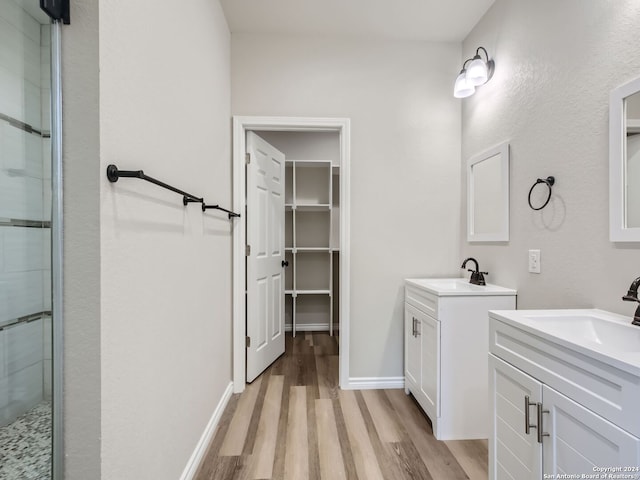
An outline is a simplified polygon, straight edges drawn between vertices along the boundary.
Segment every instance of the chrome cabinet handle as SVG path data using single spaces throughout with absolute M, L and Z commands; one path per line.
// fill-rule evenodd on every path
M 528 436 L 530 433 L 530 429 L 533 428 L 537 428 L 537 426 L 535 425 L 530 424 L 530 412 L 529 410 L 530 406 L 534 406 L 538 404 L 531 402 L 530 403 L 530 398 L 527 394 L 524 398 L 524 402 L 525 424 L 525 432 Z
M 550 436 L 549 433 L 543 433 L 543 413 L 549 413 L 549 410 L 543 410 L 543 406 L 542 403 L 537 403 L 537 439 L 538 443 L 543 444 L 543 437 Z
M 412 335 L 413 336 L 415 337 L 416 335 L 416 318 L 414 317 L 412 317 L 413 324 Z
M 420 320 L 416 319 L 416 335 L 415 335 L 416 337 L 420 336 L 419 321 Z

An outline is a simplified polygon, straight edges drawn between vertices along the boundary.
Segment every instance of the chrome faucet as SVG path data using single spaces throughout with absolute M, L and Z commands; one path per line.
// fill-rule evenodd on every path
M 478 285 L 486 285 L 484 275 L 488 275 L 488 272 L 483 272 L 479 271 L 479 266 L 477 260 L 471 257 L 465 259 L 461 267 L 462 269 L 466 268 L 467 262 L 472 261 L 475 265 L 475 270 L 468 269 L 469 272 L 471 272 L 470 283 Z
M 638 289 L 640 285 L 640 276 L 632 282 L 626 295 L 622 297 L 622 300 L 627 301 L 634 301 L 640 303 L 640 301 L 638 298 Z M 632 323 L 633 325 L 640 326 L 640 304 L 636 309 Z

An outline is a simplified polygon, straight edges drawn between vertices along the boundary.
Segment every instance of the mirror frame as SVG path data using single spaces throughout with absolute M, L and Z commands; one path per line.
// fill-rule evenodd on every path
M 634 94 L 640 92 L 640 77 L 610 91 L 610 98 L 609 121 L 609 184 L 610 242 L 640 242 L 640 227 L 626 228 L 626 207 L 625 203 L 626 195 L 625 181 L 626 171 L 626 116 L 625 99 Z
M 505 142 L 470 158 L 467 163 L 467 242 L 504 242 L 509 241 L 509 159 L 510 151 L 508 142 Z M 474 216 L 473 199 L 474 195 L 473 170 L 473 166 L 497 155 L 500 155 L 500 160 L 501 164 L 500 168 L 502 176 L 501 183 L 501 197 L 503 201 L 503 206 L 501 214 L 503 221 L 503 228 L 497 232 L 487 233 L 475 233 L 474 226 L 475 221 Z

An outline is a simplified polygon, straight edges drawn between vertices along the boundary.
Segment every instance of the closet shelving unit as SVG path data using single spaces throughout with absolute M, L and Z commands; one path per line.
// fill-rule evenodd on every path
M 285 239 L 285 256 L 289 264 L 285 276 L 285 293 L 290 313 L 293 337 L 296 335 L 296 316 L 310 313 L 317 318 L 323 317 L 328 321 L 330 335 L 333 335 L 334 307 L 334 259 L 338 254 L 337 232 L 339 209 L 337 201 L 339 195 L 334 195 L 334 175 L 339 173 L 339 168 L 332 165 L 331 160 L 286 160 L 285 215 L 286 234 Z
M 627 118 L 626 124 L 627 134 L 636 134 L 640 133 L 640 119 L 632 118 L 628 119 Z

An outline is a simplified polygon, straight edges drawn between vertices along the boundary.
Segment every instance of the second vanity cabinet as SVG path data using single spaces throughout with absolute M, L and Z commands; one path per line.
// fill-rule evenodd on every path
M 637 399 L 640 392 L 640 378 L 636 376 L 554 342 L 519 327 L 509 317 L 527 315 L 527 311 L 512 312 L 490 312 L 490 351 L 489 358 L 491 421 L 491 434 L 489 442 L 489 476 L 490 480 L 503 479 L 538 480 L 544 478 L 562 478 L 561 474 L 576 475 L 565 478 L 640 478 L 640 447 Z M 608 474 L 624 476 L 599 476 Z
M 492 285 L 483 286 L 471 285 L 467 279 L 453 279 L 409 279 L 405 281 L 405 391 L 412 394 L 431 420 L 435 437 L 440 440 L 475 439 L 488 437 L 489 427 L 487 349 L 488 333 L 488 309 L 515 309 L 516 291 Z

